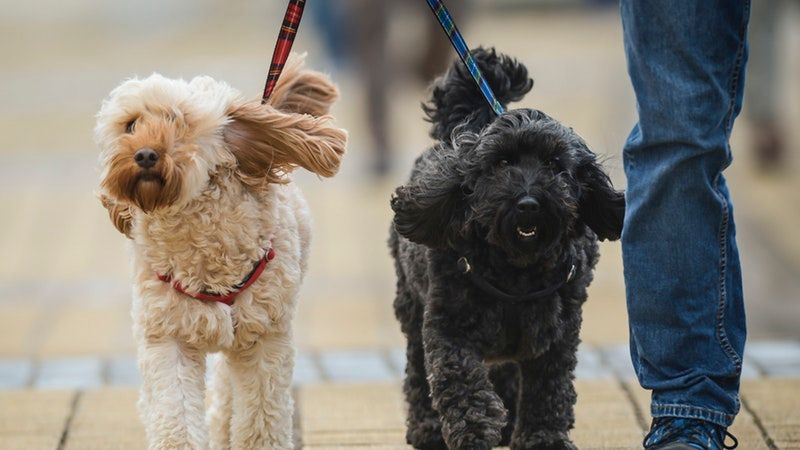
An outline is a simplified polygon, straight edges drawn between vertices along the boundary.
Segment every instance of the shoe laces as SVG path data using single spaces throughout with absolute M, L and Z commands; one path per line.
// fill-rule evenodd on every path
M 738 447 L 738 440 L 725 428 L 703 420 L 671 417 L 662 417 L 654 419 L 650 430 L 643 440 L 643 445 L 645 449 L 657 444 L 671 442 L 683 442 L 704 446 L 700 448 L 732 450 Z M 733 442 L 727 445 L 727 439 Z

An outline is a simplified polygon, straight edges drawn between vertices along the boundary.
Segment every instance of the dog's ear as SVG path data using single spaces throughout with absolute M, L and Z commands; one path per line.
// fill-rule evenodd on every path
M 288 182 L 286 175 L 298 166 L 325 177 L 331 177 L 337 173 L 346 146 L 347 132 L 330 124 L 330 116 L 316 117 L 305 114 L 287 113 L 279 111 L 269 105 L 262 105 L 258 100 L 232 105 L 228 112 L 229 122 L 224 128 L 223 135 L 225 141 L 236 158 L 240 174 L 249 181 L 264 181 L 278 183 Z
M 303 69 L 305 55 L 298 55 L 293 53 L 290 57 L 267 103 L 280 111 L 294 113 L 309 114 L 317 117 L 327 115 L 332 104 L 339 96 L 338 89 L 329 77 L 319 72 Z
M 130 209 L 127 205 L 119 204 L 106 195 L 100 193 L 99 198 L 102 204 L 106 208 L 112 223 L 118 231 L 126 236 L 126 237 L 131 238 L 132 217 Z
M 587 147 L 584 151 L 576 171 L 576 177 L 581 190 L 578 207 L 579 220 L 594 231 L 600 240 L 616 240 L 620 238 L 622 231 L 625 212 L 625 197 L 623 192 L 615 190 L 608 175 L 603 169 L 594 154 Z
M 398 233 L 411 241 L 433 248 L 444 248 L 455 241 L 463 224 L 463 200 L 461 188 L 461 179 L 457 169 L 458 159 L 453 149 L 436 148 L 421 157 L 409 183 L 397 188 L 391 200 L 391 206 L 394 212 L 393 226 Z

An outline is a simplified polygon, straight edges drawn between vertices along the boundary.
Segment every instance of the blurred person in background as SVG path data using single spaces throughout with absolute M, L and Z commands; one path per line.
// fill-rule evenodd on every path
M 752 147 L 757 165 L 762 171 L 773 171 L 780 168 L 786 158 L 786 136 L 784 125 L 781 121 L 781 96 L 779 92 L 780 82 L 778 74 L 780 67 L 778 55 L 780 24 L 781 19 L 790 8 L 791 3 L 800 4 L 798 0 L 759 0 L 753 2 L 749 34 L 749 40 L 752 57 L 748 63 L 748 87 L 746 92 L 747 106 L 746 112 L 752 126 Z
M 412 75 L 426 86 L 447 68 L 455 56 L 448 40 L 435 20 L 430 20 L 430 10 L 424 1 L 410 3 L 402 0 L 343 0 L 318 2 L 312 9 L 326 44 L 336 62 L 352 62 L 359 76 L 363 77 L 365 95 L 367 120 L 373 153 L 371 168 L 375 175 L 382 176 L 391 170 L 392 150 L 392 140 L 389 132 L 390 114 L 388 95 L 392 82 L 398 77 L 409 74 L 400 72 L 411 66 Z M 415 15 L 414 27 L 402 33 L 424 33 L 424 45 L 419 47 L 420 58 L 412 64 L 397 63 L 399 59 L 390 42 L 390 17 L 403 5 L 410 6 Z M 459 0 L 447 4 L 457 23 L 462 24 L 469 7 L 469 1 Z
M 643 444 L 647 450 L 715 450 L 736 447 L 735 439 L 727 432 L 740 408 L 739 389 L 746 330 L 741 274 L 731 200 L 723 173 L 732 160 L 729 138 L 743 100 L 745 64 L 747 60 L 747 30 L 750 0 L 712 0 L 692 2 L 621 0 L 624 42 L 629 74 L 635 91 L 639 118 L 625 145 L 623 155 L 628 185 L 622 247 L 629 318 L 631 358 L 641 386 L 652 391 L 651 408 L 653 422 Z M 726 438 L 734 443 L 726 447 Z

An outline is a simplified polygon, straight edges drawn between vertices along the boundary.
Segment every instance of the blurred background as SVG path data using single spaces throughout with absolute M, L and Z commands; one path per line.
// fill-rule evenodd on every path
M 85 386 L 136 383 L 129 315 L 130 289 L 126 239 L 115 231 L 95 196 L 98 150 L 92 142 L 93 117 L 105 95 L 125 78 L 159 72 L 167 76 L 189 78 L 203 73 L 226 81 L 254 99 L 260 94 L 285 5 L 284 1 L 208 0 L 142 0 L 135 2 L 88 0 L 0 1 L 0 156 L 0 388 Z M 333 110 L 338 124 L 350 131 L 349 153 L 337 178 L 322 180 L 298 171 L 296 179 L 308 197 L 315 220 L 311 261 L 297 316 L 298 382 L 320 378 L 359 379 L 400 374 L 403 341 L 391 310 L 395 278 L 385 242 L 390 222 L 389 195 L 405 179 L 415 156 L 431 143 L 419 104 L 426 99 L 428 83 L 456 57 L 424 1 L 310 0 L 294 49 L 308 53 L 309 66 L 332 74 L 343 94 Z M 751 23 L 752 54 L 749 69 L 747 102 L 732 141 L 735 164 L 726 172 L 734 196 L 752 343 L 770 342 L 800 351 L 800 239 L 797 232 L 800 215 L 800 61 L 800 2 L 757 0 Z M 538 108 L 574 127 L 598 153 L 608 156 L 608 167 L 618 187 L 626 186 L 621 170 L 621 147 L 635 120 L 635 103 L 626 71 L 617 3 L 596 1 L 453 0 L 448 3 L 469 44 L 493 46 L 524 61 L 536 82 L 533 91 L 520 105 Z M 624 361 L 627 330 L 620 246 L 606 243 L 585 315 L 584 340 L 588 349 L 614 349 Z

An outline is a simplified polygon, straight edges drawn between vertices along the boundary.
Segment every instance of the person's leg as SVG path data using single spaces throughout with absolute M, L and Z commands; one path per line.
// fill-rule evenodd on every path
M 390 170 L 391 158 L 391 142 L 389 124 L 391 111 L 388 98 L 389 90 L 393 78 L 392 61 L 388 43 L 389 33 L 388 29 L 390 10 L 393 6 L 390 1 L 354 0 L 352 5 L 358 22 L 354 24 L 357 41 L 355 44 L 358 52 L 360 70 L 364 75 L 366 108 L 371 144 L 374 150 L 372 169 L 376 175 L 383 176 Z
M 747 113 L 751 127 L 751 150 L 754 154 L 756 162 L 761 169 L 766 171 L 779 169 L 785 158 L 784 135 L 780 118 L 781 103 L 779 99 L 780 84 L 778 55 L 780 18 L 786 11 L 782 0 L 759 0 L 753 4 L 750 24 L 749 41 L 752 57 L 748 64 L 748 87 L 746 91 Z
M 750 0 L 673 1 L 669 0 L 623 0 L 621 5 L 628 70 L 636 93 L 639 119 L 624 148 L 624 169 L 628 178 L 627 205 L 622 244 L 630 326 L 632 359 L 642 387 L 652 390 L 652 416 L 701 419 L 727 428 L 739 409 L 739 383 L 746 330 L 738 252 L 736 245 L 732 206 L 722 172 L 732 161 L 728 141 L 734 120 L 741 108 L 747 50 L 746 33 Z

